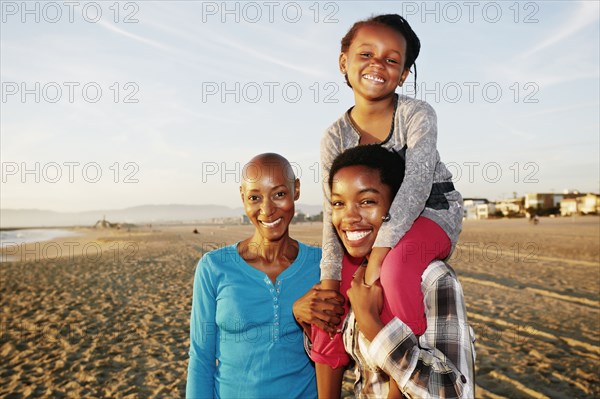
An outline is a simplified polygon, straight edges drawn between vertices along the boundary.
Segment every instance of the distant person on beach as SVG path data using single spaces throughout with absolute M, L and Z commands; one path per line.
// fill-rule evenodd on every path
M 332 199 L 328 182 L 331 165 L 335 157 L 348 148 L 368 144 L 376 144 L 388 150 L 404 154 L 407 172 L 404 183 L 395 196 L 376 238 L 365 273 L 366 284 L 371 284 L 380 278 L 384 293 L 384 306 L 386 313 L 398 317 L 419 337 L 427 328 L 421 286 L 421 276 L 432 260 L 449 258 L 461 232 L 463 212 L 461 195 L 454 188 L 451 174 L 441 161 L 437 148 L 437 121 L 434 109 L 424 101 L 396 94 L 396 88 L 402 86 L 414 66 L 416 88 L 416 70 L 415 61 L 420 51 L 420 40 L 404 18 L 395 14 L 387 14 L 356 22 L 342 39 L 339 67 L 354 95 L 355 104 L 325 131 L 320 146 L 324 200 L 321 272 L 322 288 L 339 290 L 343 267 L 342 258 L 343 250 L 332 224 Z M 317 381 L 349 362 L 342 356 L 333 358 L 326 355 L 342 339 L 338 336 L 332 340 L 326 332 L 313 329 L 312 357 L 317 363 Z M 359 242 L 373 232 L 347 232 L 347 239 Z
M 397 155 L 377 145 L 366 145 L 352 148 L 344 152 L 333 161 L 328 183 L 331 190 L 332 225 L 344 247 L 341 286 L 341 291 L 350 300 L 343 305 L 348 312 L 343 323 L 343 347 L 354 360 L 355 394 L 357 398 L 401 398 L 403 394 L 408 398 L 474 398 L 474 360 L 473 333 L 468 324 L 462 288 L 453 269 L 445 261 L 433 260 L 421 275 L 421 293 L 424 299 L 424 314 L 427 320 L 427 329 L 418 336 L 408 325 L 385 308 L 383 291 L 379 281 L 369 285 L 364 279 L 367 263 L 394 197 L 401 184 L 404 173 L 403 160 Z M 319 381 L 319 398 L 339 398 L 344 368 L 340 367 L 325 380 Z M 312 335 L 306 315 L 295 310 L 306 308 L 313 292 L 309 292 L 294 304 L 294 316 L 302 323 L 308 336 Z M 346 355 L 339 351 L 325 354 L 335 362 L 341 362 Z M 371 232 L 357 241 L 351 235 L 359 232 Z
M 278 154 L 267 153 L 256 156 L 243 168 L 240 192 L 246 214 L 255 228 L 254 234 L 241 242 L 204 254 L 195 271 L 190 329 L 190 346 L 186 398 L 317 398 L 315 369 L 304 349 L 302 329 L 293 318 L 292 304 L 319 281 L 319 265 L 321 250 L 292 239 L 287 230 L 295 212 L 294 203 L 300 196 L 300 184 L 287 160 Z M 321 292 L 316 296 L 330 299 L 334 302 L 321 301 L 332 314 L 343 313 L 341 296 L 334 291 L 329 293 Z M 330 331 L 339 320 L 322 314 L 321 318 L 331 321 Z M 322 327 L 326 328 L 328 324 L 320 322 Z M 312 321 L 311 315 L 303 316 Z

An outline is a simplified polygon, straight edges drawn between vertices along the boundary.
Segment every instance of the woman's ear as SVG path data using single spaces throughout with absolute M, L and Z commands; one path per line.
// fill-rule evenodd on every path
M 240 193 L 240 197 L 242 201 L 243 204 L 244 202 L 244 195 L 243 188 L 241 185 L 239 188 Z
M 347 60 L 347 56 L 346 54 L 342 52 L 339 57 L 339 68 L 342 74 L 346 75 L 347 72 L 346 67 Z
M 298 200 L 300 196 L 300 180 L 297 178 L 296 177 L 294 184 L 294 201 Z

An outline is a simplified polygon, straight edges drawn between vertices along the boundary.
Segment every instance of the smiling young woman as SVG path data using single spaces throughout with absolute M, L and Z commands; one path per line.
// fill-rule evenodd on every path
M 377 233 L 387 222 L 387 214 L 393 197 L 402 183 L 404 172 L 403 161 L 398 155 L 378 145 L 363 145 L 346 150 L 333 160 L 329 182 L 331 188 L 332 223 L 344 247 L 342 266 L 341 291 L 349 301 L 344 304 L 347 313 L 341 326 L 342 334 L 326 340 L 316 339 L 321 336 L 317 329 L 311 329 L 311 356 L 317 364 L 317 378 L 320 397 L 339 398 L 344 364 L 348 354 L 354 361 L 354 391 L 356 398 L 430 398 L 452 398 L 469 399 L 474 397 L 474 358 L 473 333 L 468 324 L 462 289 L 455 273 L 449 265 L 439 260 L 430 261 L 419 277 L 427 328 L 422 335 L 414 332 L 407 320 L 396 316 L 391 309 L 397 297 L 388 295 L 399 289 L 399 281 L 406 277 L 398 266 L 402 260 L 397 256 L 386 257 L 384 271 L 390 270 L 391 276 L 371 284 L 364 280 L 366 260 L 371 256 Z M 431 231 L 432 221 L 420 216 L 414 223 L 424 226 L 424 231 Z M 307 299 L 305 295 L 294 304 L 294 309 Z M 428 238 L 424 236 L 421 246 L 428 244 Z M 296 318 L 303 322 L 302 315 L 296 314 Z

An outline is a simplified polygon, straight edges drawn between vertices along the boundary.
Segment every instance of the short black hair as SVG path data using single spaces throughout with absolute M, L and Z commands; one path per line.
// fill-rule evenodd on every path
M 402 183 L 405 172 L 405 160 L 401 155 L 393 151 L 388 150 L 378 144 L 369 144 L 367 145 L 361 145 L 348 149 L 337 156 L 331 165 L 328 183 L 331 190 L 333 183 L 335 174 L 340 170 L 346 167 L 355 166 L 364 166 L 378 171 L 380 176 L 381 182 L 389 187 L 393 199 Z

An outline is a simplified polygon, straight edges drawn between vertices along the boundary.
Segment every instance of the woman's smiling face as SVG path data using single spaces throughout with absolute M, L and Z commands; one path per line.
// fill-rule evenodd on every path
M 343 244 L 350 256 L 355 257 L 364 257 L 370 253 L 384 218 L 388 211 L 392 201 L 390 187 L 382 182 L 379 171 L 362 165 L 344 167 L 334 174 L 331 188 L 332 222 Z
M 295 211 L 294 202 L 299 196 L 299 182 L 294 176 L 293 171 L 279 160 L 267 159 L 268 160 L 256 159 L 245 166 L 240 191 L 246 214 L 254 225 L 261 236 L 268 241 L 276 241 L 287 235 L 289 225 L 294 216 Z

